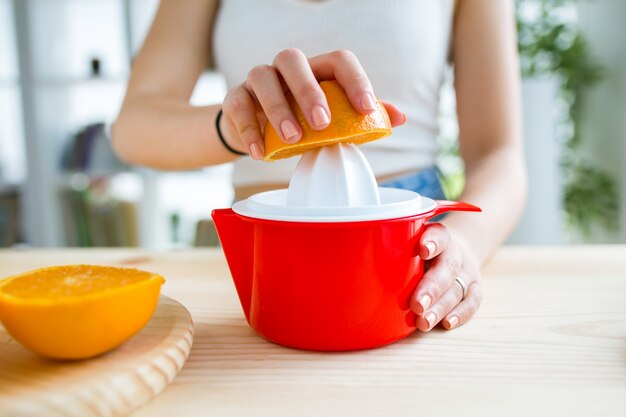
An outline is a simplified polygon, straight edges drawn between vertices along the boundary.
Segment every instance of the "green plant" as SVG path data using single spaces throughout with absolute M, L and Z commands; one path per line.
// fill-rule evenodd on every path
M 617 229 L 619 206 L 616 182 L 611 176 L 585 158 L 581 150 L 581 111 L 586 91 L 604 78 L 604 68 L 591 56 L 587 43 L 571 17 L 576 0 L 517 0 L 517 13 L 518 43 L 524 77 L 545 74 L 556 75 L 560 85 L 560 96 L 567 109 L 560 122 L 561 139 L 563 143 L 562 166 L 564 181 L 563 203 L 567 218 L 568 225 L 588 238 L 598 225 L 609 231 Z

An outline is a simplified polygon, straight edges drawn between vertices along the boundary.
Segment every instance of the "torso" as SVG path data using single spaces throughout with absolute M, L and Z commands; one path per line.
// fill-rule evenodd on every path
M 392 102 L 407 114 L 407 124 L 396 129 L 390 138 L 362 145 L 362 149 L 378 177 L 396 175 L 410 171 L 417 171 L 434 165 L 437 149 L 439 93 L 449 54 L 454 6 L 453 0 L 222 0 L 213 35 L 213 49 L 216 67 L 224 74 L 229 88 L 244 81 L 249 70 L 259 64 L 270 64 L 277 53 L 289 47 L 300 48 L 308 57 L 339 49 L 348 49 L 356 54 L 369 77 L 377 96 Z M 235 163 L 233 180 L 236 186 L 243 187 L 286 184 L 297 162 L 295 158 L 268 164 L 245 157 Z

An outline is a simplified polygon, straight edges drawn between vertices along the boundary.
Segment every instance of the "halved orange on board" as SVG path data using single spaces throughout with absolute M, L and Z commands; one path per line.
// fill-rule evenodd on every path
M 80 359 L 95 356 L 115 348 L 141 330 L 151 317 L 157 305 L 161 286 L 165 281 L 161 276 L 136 269 L 88 265 L 70 265 L 45 268 L 10 277 L 0 282 L 0 320 L 12 337 L 30 350 L 47 357 L 59 359 Z
M 312 129 L 308 124 L 301 109 L 297 104 L 292 94 L 288 92 L 287 97 L 290 106 L 303 130 L 302 138 L 296 144 L 288 144 L 282 141 L 279 135 L 270 123 L 266 124 L 264 131 L 265 161 L 273 161 L 301 154 L 311 149 L 343 142 L 359 144 L 379 139 L 388 136 L 392 133 L 390 119 L 384 106 L 380 101 L 376 100 L 376 108 L 371 114 L 362 114 L 353 107 L 340 84 L 336 81 L 323 81 L 319 84 L 326 96 L 331 115 L 331 122 L 328 127 L 320 131 Z

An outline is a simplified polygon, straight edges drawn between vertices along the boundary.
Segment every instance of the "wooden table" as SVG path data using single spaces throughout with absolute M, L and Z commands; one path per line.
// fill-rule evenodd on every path
M 222 253 L 216 250 L 189 250 L 163 253 L 131 250 L 0 251 L 0 277 L 47 265 L 71 263 L 94 263 L 131 266 L 160 272 L 168 280 L 162 292 L 182 302 L 191 312 L 195 323 L 194 345 L 186 366 L 172 384 L 156 399 L 136 412 L 134 416 L 374 416 L 579 416 L 626 416 L 626 246 L 577 246 L 573 247 L 508 247 L 501 250 L 485 270 L 486 298 L 478 315 L 467 325 L 450 332 L 437 329 L 427 334 L 416 334 L 388 347 L 362 352 L 334 354 L 297 351 L 274 345 L 256 336 L 245 322 Z

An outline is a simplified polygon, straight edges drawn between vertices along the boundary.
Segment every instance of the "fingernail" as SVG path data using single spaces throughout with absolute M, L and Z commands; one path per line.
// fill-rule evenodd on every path
M 426 311 L 430 306 L 431 302 L 432 301 L 430 296 L 429 295 L 425 295 L 420 298 L 419 303 L 422 308 L 422 311 Z
M 284 120 L 281 124 L 281 130 L 285 139 L 289 143 L 294 143 L 298 140 L 299 132 L 294 123 L 289 120 Z
M 428 252 L 428 255 L 429 257 L 435 252 L 436 248 L 436 244 L 432 241 L 428 241 L 424 243 L 424 245 L 426 248 Z
M 436 319 L 436 318 L 435 314 L 432 312 L 428 312 L 424 317 L 424 318 L 428 323 L 430 329 L 434 324 Z
M 448 322 L 451 329 L 455 327 L 458 324 L 459 320 L 457 316 L 451 316 L 448 318 Z
M 254 143 L 250 145 L 250 153 L 254 160 L 261 160 L 263 157 L 263 155 L 261 151 L 259 146 L 255 143 Z
M 376 105 L 375 101 L 373 97 L 370 93 L 366 93 L 362 95 L 361 103 L 362 107 L 366 110 L 374 110 Z
M 327 125 L 330 123 L 330 119 L 324 108 L 320 106 L 315 106 L 312 111 L 312 115 L 313 121 L 316 127 L 322 127 Z

